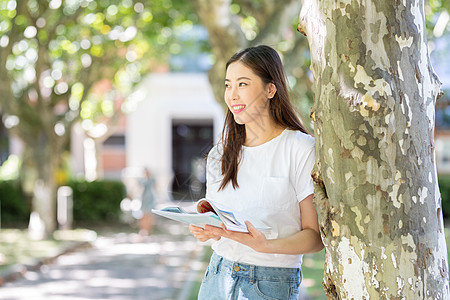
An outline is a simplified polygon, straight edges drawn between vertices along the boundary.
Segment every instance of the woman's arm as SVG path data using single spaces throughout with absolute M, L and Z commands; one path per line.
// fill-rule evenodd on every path
M 279 239 L 267 240 L 267 245 L 262 252 L 271 253 L 294 254 L 304 254 L 318 252 L 324 247 L 321 240 L 318 221 L 318 216 L 313 204 L 313 195 L 311 194 L 299 203 L 300 207 L 301 216 L 302 230 L 288 237 Z
M 272 239 L 266 239 L 265 235 L 254 227 L 250 222 L 246 222 L 249 233 L 243 233 L 226 230 L 224 227 L 222 229 L 212 226 L 206 225 L 203 233 L 209 236 L 225 237 L 234 240 L 250 247 L 256 251 L 266 253 L 291 254 L 304 254 L 318 252 L 324 247 L 322 243 L 319 231 L 318 216 L 313 204 L 313 195 L 311 194 L 299 203 L 301 215 L 302 230 L 286 238 Z

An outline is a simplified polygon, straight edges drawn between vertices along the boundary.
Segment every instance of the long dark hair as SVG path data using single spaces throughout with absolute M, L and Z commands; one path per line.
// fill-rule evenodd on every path
M 233 63 L 238 61 L 242 63 L 252 70 L 255 74 L 261 78 L 264 84 L 273 83 L 276 87 L 276 92 L 274 96 L 269 102 L 269 113 L 274 122 L 282 127 L 307 133 L 296 113 L 291 103 L 288 92 L 286 81 L 286 77 L 281 60 L 277 52 L 272 47 L 261 45 L 242 50 L 233 55 L 226 64 L 226 70 Z M 233 115 L 228 108 L 225 120 L 222 137 L 223 151 L 220 161 L 222 174 L 224 176 L 219 189 L 224 189 L 230 180 L 234 189 L 238 188 L 237 176 L 239 164 L 241 158 L 242 148 L 246 138 L 245 126 L 235 122 Z

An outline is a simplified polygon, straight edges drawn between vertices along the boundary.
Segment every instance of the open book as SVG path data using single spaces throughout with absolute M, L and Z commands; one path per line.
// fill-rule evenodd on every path
M 222 222 L 228 230 L 243 232 L 248 232 L 245 221 L 249 221 L 259 230 L 265 233 L 269 233 L 271 228 L 258 219 L 244 214 L 244 213 L 235 211 L 217 202 L 203 198 L 196 203 L 197 212 L 191 213 L 187 212 L 179 207 L 169 207 L 158 210 L 152 209 L 153 213 L 173 220 L 202 227 L 206 224 L 218 227 L 221 227 Z

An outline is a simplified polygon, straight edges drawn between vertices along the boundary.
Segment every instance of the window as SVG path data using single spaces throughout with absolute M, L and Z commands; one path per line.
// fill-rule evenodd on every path
M 174 173 L 174 178 L 172 186 L 173 198 L 177 200 L 195 200 L 204 197 L 206 188 L 206 157 L 213 144 L 213 120 L 172 120 L 172 165 Z
M 103 145 L 106 147 L 125 147 L 125 136 L 123 135 L 112 135 L 104 141 Z

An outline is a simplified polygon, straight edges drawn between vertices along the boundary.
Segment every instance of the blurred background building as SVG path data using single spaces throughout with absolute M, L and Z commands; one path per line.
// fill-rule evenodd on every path
M 117 179 L 123 179 L 127 185 L 132 197 L 139 193 L 139 188 L 135 186 L 133 179 L 142 176 L 143 167 L 148 167 L 157 179 L 157 190 L 161 198 L 178 200 L 199 198 L 204 194 L 206 156 L 213 144 L 217 142 L 220 136 L 224 118 L 224 112 L 220 105 L 214 99 L 206 73 L 177 73 L 169 72 L 148 75 L 137 88 L 134 94 L 140 96 L 132 112 L 123 116 L 110 137 L 103 142 L 99 155 L 103 167 L 102 172 L 104 178 Z M 84 145 L 86 138 L 82 130 L 72 130 L 72 151 L 74 172 L 82 174 L 89 171 L 89 149 Z

